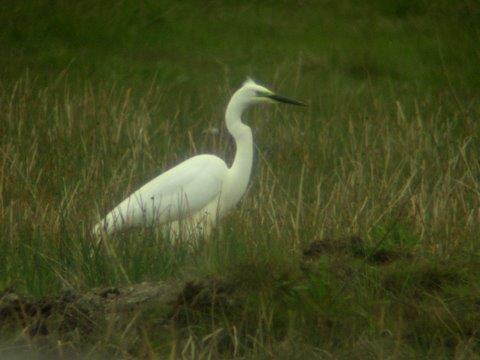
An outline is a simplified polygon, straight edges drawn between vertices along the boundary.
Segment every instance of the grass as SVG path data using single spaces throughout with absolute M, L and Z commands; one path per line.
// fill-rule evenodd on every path
M 480 350 L 478 340 L 480 189 L 478 67 L 478 5 L 474 2 L 412 2 L 407 0 L 327 3 L 223 3 L 202 7 L 194 2 L 181 4 L 166 2 L 76 3 L 16 2 L 0 16 L 7 29 L 0 35 L 2 78 L 0 85 L 0 288 L 36 297 L 106 286 L 118 286 L 145 281 L 202 281 L 206 284 L 176 304 L 84 320 L 78 318 L 73 326 L 60 313 L 50 316 L 48 336 L 29 336 L 29 324 L 3 321 L 0 326 L 0 355 L 28 356 L 32 351 L 54 357 L 179 358 L 475 358 Z M 167 244 L 157 230 L 134 231 L 112 238 L 110 249 L 96 245 L 88 232 L 94 222 L 139 185 L 189 156 L 206 151 L 231 160 L 235 148 L 222 123 L 225 103 L 246 75 L 261 76 L 273 89 L 309 103 L 307 110 L 278 107 L 258 108 L 247 115 L 257 143 L 255 169 L 249 189 L 238 209 L 224 219 L 214 237 L 193 251 L 187 244 Z M 219 136 L 203 132 L 208 127 L 219 127 Z

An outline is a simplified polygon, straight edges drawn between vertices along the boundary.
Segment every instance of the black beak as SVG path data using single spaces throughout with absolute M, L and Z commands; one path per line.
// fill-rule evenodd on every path
M 307 106 L 307 105 L 301 102 L 276 94 L 270 94 L 264 96 L 267 97 L 278 102 L 295 105 L 300 106 Z

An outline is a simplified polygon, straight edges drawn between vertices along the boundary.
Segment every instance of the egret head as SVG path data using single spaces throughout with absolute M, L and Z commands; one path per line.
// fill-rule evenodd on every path
M 237 92 L 238 96 L 247 104 L 272 103 L 283 103 L 301 106 L 306 106 L 305 104 L 295 100 L 279 95 L 264 87 L 258 84 L 250 78 L 248 78 L 243 85 Z

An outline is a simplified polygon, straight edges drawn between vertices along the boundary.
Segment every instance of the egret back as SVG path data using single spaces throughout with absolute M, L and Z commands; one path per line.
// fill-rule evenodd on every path
M 101 221 L 94 228 L 95 233 L 105 232 L 109 234 L 134 226 L 162 224 L 187 218 L 201 210 L 214 201 L 218 201 L 228 170 L 224 160 L 212 155 L 199 155 L 185 161 L 155 178 L 136 191 L 124 200 L 116 207 Z

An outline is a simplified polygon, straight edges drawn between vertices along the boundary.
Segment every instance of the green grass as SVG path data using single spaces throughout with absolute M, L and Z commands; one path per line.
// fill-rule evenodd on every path
M 479 79 L 479 5 L 473 1 L 361 1 L 331 2 L 211 2 L 79 2 L 15 1 L 0 13 L 0 68 L 0 290 L 10 288 L 21 295 L 46 296 L 71 288 L 81 292 L 89 288 L 159 280 L 180 281 L 196 279 L 221 285 L 204 287 L 194 301 L 86 321 L 66 328 L 62 314 L 52 314 L 49 337 L 29 337 L 24 323 L 0 323 L 0 354 L 26 354 L 32 351 L 57 356 L 176 358 L 475 358 L 479 352 L 480 242 Z M 96 245 L 89 232 L 93 222 L 137 187 L 185 158 L 208 151 L 231 161 L 235 149 L 222 122 L 227 99 L 249 74 L 276 90 L 309 103 L 307 110 L 265 106 L 247 114 L 256 139 L 256 162 L 250 187 L 240 206 L 225 219 L 212 239 L 193 250 L 186 244 L 168 244 L 155 229 L 134 231 L 112 238 L 109 249 Z M 212 125 L 222 130 L 218 136 L 202 132 Z

